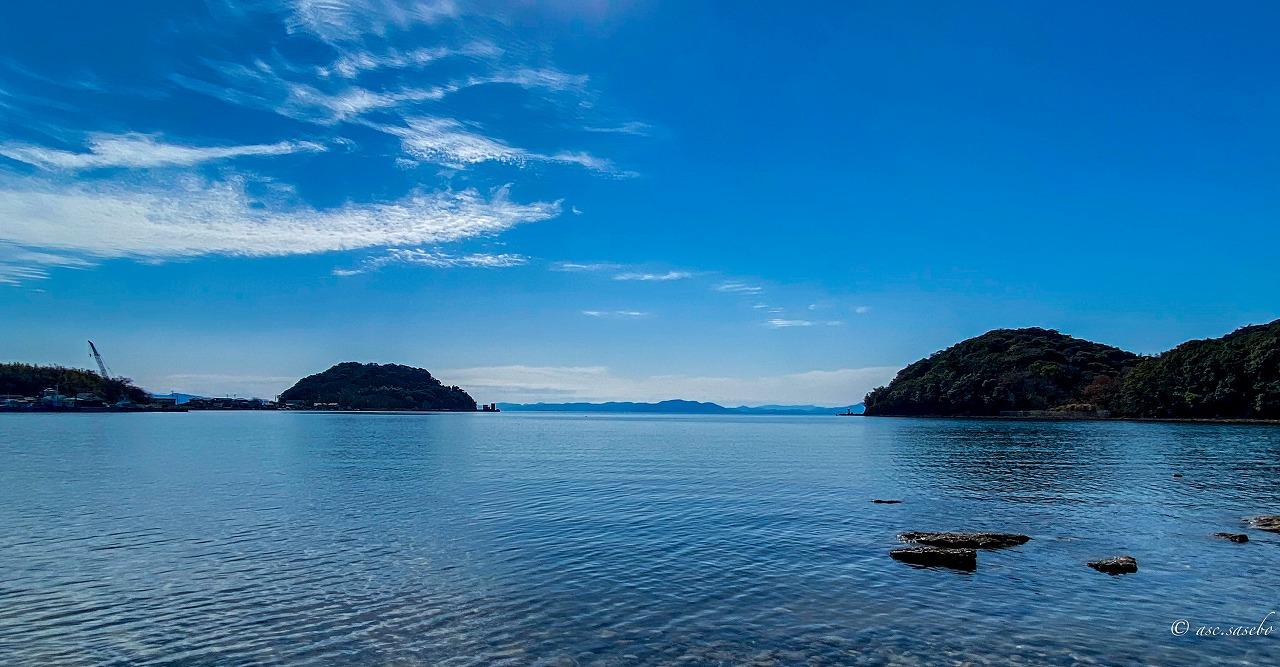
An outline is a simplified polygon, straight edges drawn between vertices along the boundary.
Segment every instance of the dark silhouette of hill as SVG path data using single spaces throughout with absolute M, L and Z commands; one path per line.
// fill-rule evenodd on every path
M 476 411 L 476 401 L 458 386 L 445 386 L 424 369 L 396 364 L 384 364 L 345 362 L 336 365 L 323 372 L 303 378 L 279 396 L 282 402 L 301 401 L 309 407 L 315 403 L 334 403 L 339 409 L 358 410 L 420 410 L 443 411 Z
M 981 416 L 997 415 L 1004 411 L 1048 410 L 1086 401 L 1086 397 L 1103 392 L 1140 361 L 1137 355 L 1114 347 L 1080 339 L 1042 328 L 995 330 L 961 342 L 905 367 L 888 386 L 872 390 L 864 401 L 867 415 L 936 415 Z

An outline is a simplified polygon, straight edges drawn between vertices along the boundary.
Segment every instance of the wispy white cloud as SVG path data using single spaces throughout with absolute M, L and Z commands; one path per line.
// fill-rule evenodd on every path
M 553 263 L 550 267 L 552 271 L 591 273 L 616 272 L 610 277 L 615 281 L 656 282 L 667 282 L 688 279 L 696 276 L 693 272 L 680 270 L 652 271 L 613 262 L 570 262 L 563 261 Z
M 505 268 L 523 265 L 528 262 L 528 258 L 520 254 L 506 253 L 489 253 L 451 254 L 438 249 L 416 249 L 394 248 L 388 250 L 385 254 L 365 260 L 355 269 L 334 269 L 333 274 L 339 276 L 350 276 L 374 271 L 392 264 L 402 264 L 441 268 Z
M 286 95 L 280 108 L 281 113 L 294 112 L 295 118 L 315 120 L 324 123 L 333 123 L 352 120 L 374 111 L 398 108 L 406 103 L 441 100 L 451 91 L 447 88 L 435 86 L 402 88 L 384 91 L 375 91 L 355 86 L 333 93 L 324 92 L 313 86 L 302 84 L 291 84 L 285 89 Z
M 613 276 L 613 280 L 620 281 L 646 281 L 663 282 L 687 279 L 693 276 L 692 272 L 682 271 L 669 271 L 661 273 L 633 272 L 624 272 Z
M 447 164 L 462 165 L 491 161 L 514 163 L 522 163 L 530 159 L 530 155 L 525 151 L 471 131 L 457 120 L 445 118 L 411 118 L 406 120 L 407 126 L 383 126 L 383 130 L 400 138 L 406 152 L 418 158 Z
M 481 133 L 477 126 L 439 115 L 442 101 L 463 90 L 492 86 L 515 86 L 531 91 L 582 96 L 590 79 L 585 75 L 568 73 L 549 66 L 496 65 L 493 59 L 504 52 L 488 41 L 478 40 L 459 46 L 433 46 L 404 49 L 388 46 L 370 47 L 365 35 L 382 34 L 392 27 L 432 21 L 459 13 L 455 5 L 437 2 L 414 3 L 389 0 L 299 1 L 291 8 L 291 27 L 333 43 L 339 55 L 326 65 L 300 65 L 278 54 L 245 62 L 204 60 L 205 72 L 175 72 L 169 79 L 182 87 L 236 105 L 248 107 L 323 126 L 358 124 L 398 138 L 407 157 L 458 169 L 484 162 L 499 162 L 522 166 L 532 163 L 574 165 L 618 179 L 638 176 L 635 172 L 619 169 L 609 159 L 580 150 L 529 150 Z M 394 83 L 362 78 L 361 73 L 387 68 L 423 67 L 444 58 L 475 57 L 465 65 L 480 64 L 477 71 L 427 79 L 394 77 Z M 393 40 L 378 39 L 380 45 Z
M 389 252 L 397 261 L 440 268 L 463 267 L 488 268 L 503 268 L 523 265 L 528 262 L 528 258 L 522 255 L 513 253 L 474 253 L 459 255 L 453 255 L 437 250 L 409 249 L 396 249 Z
M 819 321 L 800 319 L 794 319 L 774 318 L 766 321 L 765 326 L 776 329 L 803 327 L 821 326 L 840 326 L 845 323 L 839 320 Z
M 593 171 L 606 172 L 615 172 L 614 164 L 609 160 L 595 156 L 582 151 L 573 152 L 569 151 L 563 151 L 547 156 L 538 156 L 539 158 L 547 161 L 578 165 Z
M 766 321 L 766 326 L 777 329 L 778 328 L 808 327 L 815 326 L 813 321 L 797 319 L 787 319 L 775 318 Z
M 585 131 L 597 133 L 606 133 L 625 134 L 641 136 L 648 136 L 652 130 L 652 126 L 647 123 L 636 121 L 629 121 L 617 125 L 607 126 L 588 126 L 583 128 Z
M 352 203 L 324 209 L 283 201 L 264 201 L 249 195 L 242 180 L 210 182 L 195 179 L 145 184 L 99 181 L 61 185 L 33 178 L 0 179 L 0 241 L 49 253 L 88 257 L 127 257 L 160 260 L 206 255 L 263 256 L 316 253 L 364 248 L 445 243 L 498 233 L 518 224 L 546 220 L 559 214 L 560 202 L 511 202 L 505 187 L 486 196 L 475 190 L 420 192 L 386 203 Z
M 438 375 L 447 382 L 459 384 L 479 399 L 489 401 L 531 402 L 540 401 L 654 401 L 675 398 L 718 402 L 723 405 L 804 404 L 839 406 L 859 402 L 868 391 L 891 380 L 897 371 L 898 367 L 875 367 L 809 371 L 776 375 L 743 377 L 682 375 L 622 376 L 604 366 L 548 367 L 514 365 L 440 370 Z
M 0 242 L 48 256 L 6 260 L 6 275 L 31 279 L 47 267 L 92 264 L 101 258 L 124 257 L 155 261 L 209 255 L 263 256 L 398 247 L 386 260 L 432 266 L 482 266 L 483 256 L 513 261 L 517 255 L 453 255 L 411 246 L 441 244 L 498 233 L 520 223 L 543 220 L 560 214 L 560 201 L 512 202 L 504 188 L 485 195 L 474 189 L 438 192 L 420 190 L 390 201 L 360 201 L 370 195 L 356 191 L 325 193 L 354 198 L 343 205 L 321 207 L 306 202 L 306 186 L 287 194 L 261 194 L 259 185 L 234 176 L 211 181 L 191 175 L 194 170 L 72 175 L 63 173 L 105 168 L 138 169 L 190 167 L 213 161 L 325 151 L 339 144 L 341 131 L 370 129 L 391 134 L 344 151 L 344 156 L 412 168 L 413 160 L 430 160 L 454 168 L 486 162 L 570 165 L 617 177 L 632 175 L 601 156 L 540 141 L 533 150 L 487 135 L 481 126 L 435 115 L 456 112 L 440 102 L 469 88 L 515 86 L 545 97 L 589 103 L 588 76 L 556 70 L 516 35 L 499 36 L 500 25 L 490 17 L 471 22 L 476 6 L 448 0 L 269 0 L 249 6 L 228 6 L 227 13 L 245 16 L 267 9 L 273 20 L 284 20 L 291 36 L 243 46 L 249 55 L 234 61 L 187 58 L 167 80 L 193 91 L 238 105 L 317 125 L 310 134 L 321 141 L 216 140 L 208 146 L 167 135 L 87 133 L 95 128 L 60 128 L 58 148 L 16 141 L 0 144 L 0 155 L 51 173 L 20 177 L 0 172 Z M 400 140 L 403 152 L 379 150 L 394 139 Z M 622 124 L 616 131 L 639 132 L 644 124 Z M 13 96 L 0 90 L 0 105 L 14 103 Z M 83 149 L 65 142 L 85 137 Z M 314 38 L 331 45 L 317 51 Z M 113 119 L 98 127 L 119 127 Z M 452 58 L 445 68 L 431 65 Z
M 27 282 L 49 278 L 49 270 L 55 268 L 67 268 L 80 269 L 92 267 L 92 263 L 82 258 L 32 250 L 0 243 L 0 285 L 17 285 Z
M 616 270 L 622 267 L 620 264 L 604 262 L 570 262 L 563 261 L 553 263 L 550 268 L 554 271 L 567 272 L 595 272 Z
M 859 306 L 854 309 L 854 313 L 861 315 L 870 313 L 872 309 L 868 306 Z
M 487 42 L 473 42 L 457 48 L 445 47 L 425 47 L 406 50 L 398 50 L 393 48 L 377 53 L 364 50 L 356 50 L 343 53 L 329 65 L 317 68 L 317 74 L 323 77 L 338 75 L 344 78 L 355 78 L 366 72 L 384 69 L 402 69 L 414 67 L 421 68 L 446 59 L 458 57 L 493 58 L 502 55 L 502 50 L 494 44 Z
M 614 170 L 610 161 L 583 153 L 564 152 L 553 155 L 546 155 L 515 147 L 472 130 L 458 120 L 447 118 L 419 118 L 405 118 L 405 126 L 387 125 L 379 127 L 384 131 L 400 138 L 405 152 L 419 159 L 457 168 L 472 164 L 491 161 L 520 165 L 535 161 L 578 165 L 592 170 L 606 172 Z
M 154 136 L 136 133 L 116 134 L 91 134 L 87 141 L 88 152 L 74 152 L 21 143 L 0 143 L 0 155 L 48 170 L 77 170 L 112 167 L 141 168 L 188 166 L 208 161 L 250 156 L 273 156 L 301 152 L 320 152 L 327 149 L 324 145 L 308 141 L 226 146 L 197 146 L 163 142 Z
M 395 115 L 408 115 L 408 109 L 422 102 L 436 102 L 467 88 L 497 84 L 510 84 L 529 89 L 545 89 L 556 93 L 581 89 L 587 81 L 586 76 L 569 74 L 548 68 L 504 70 L 439 84 L 377 89 L 314 77 L 301 77 L 298 67 L 274 65 L 263 60 L 256 60 L 249 64 L 211 61 L 206 63 L 213 75 L 212 81 L 183 74 L 174 74 L 169 78 L 175 83 L 186 88 L 233 104 L 270 111 L 294 119 L 325 125 L 354 121 L 375 111 L 391 112 Z
M 188 89 L 233 104 L 267 111 L 297 120 L 323 125 L 354 121 L 374 111 L 394 110 L 408 104 L 440 100 L 456 90 L 446 86 L 403 87 L 385 90 L 373 90 L 355 85 L 328 86 L 328 91 L 310 83 L 296 81 L 278 73 L 272 65 L 260 60 L 250 66 L 234 63 L 208 63 L 216 75 L 217 82 L 176 73 L 170 77 L 173 82 Z
M 306 32 L 324 41 L 332 43 L 345 43 L 362 39 L 366 35 L 384 36 L 392 29 L 403 30 L 419 23 L 432 23 L 459 15 L 458 6 L 451 0 L 293 0 L 289 3 L 290 13 L 287 25 L 291 32 Z
M 581 313 L 586 316 L 596 318 L 636 319 L 649 317 L 650 313 L 641 311 L 627 310 L 582 310 Z
M 585 75 L 568 73 L 552 68 L 518 68 L 520 69 L 502 70 L 488 74 L 470 77 L 464 84 L 454 84 L 459 89 L 469 87 L 488 85 L 512 85 L 528 89 L 542 89 L 555 92 L 564 92 L 582 90 L 590 79 Z
M 727 281 L 716 285 L 713 289 L 717 291 L 736 294 L 754 295 L 763 292 L 763 288 L 759 286 L 735 281 Z

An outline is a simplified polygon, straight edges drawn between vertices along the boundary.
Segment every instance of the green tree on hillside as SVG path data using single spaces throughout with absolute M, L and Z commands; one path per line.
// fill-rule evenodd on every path
M 73 396 L 80 393 L 94 393 L 110 403 L 125 399 L 138 403 L 144 403 L 149 400 L 149 393 L 136 386 L 127 378 L 116 378 L 106 379 L 93 371 L 57 366 L 44 366 L 20 363 L 0 363 L 0 395 L 36 396 L 45 389 L 52 388 L 65 395 Z

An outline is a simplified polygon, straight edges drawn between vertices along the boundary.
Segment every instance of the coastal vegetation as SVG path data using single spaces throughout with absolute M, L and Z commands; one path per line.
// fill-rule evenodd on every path
M 441 411 L 474 411 L 478 408 L 475 400 L 458 386 L 446 386 L 424 369 L 396 364 L 384 364 L 345 362 L 336 365 L 320 373 L 305 377 L 280 395 L 280 402 L 286 405 L 292 402 L 300 403 L 309 408 L 318 404 L 344 410 L 418 410 Z
M 1125 377 L 1115 404 L 1116 411 L 1128 415 L 1181 418 L 1237 418 L 1280 419 L 1280 319 L 1269 324 L 1244 327 L 1221 338 L 1189 341 L 1160 355 L 1144 360 Z
M 905 367 L 887 387 L 876 388 L 864 400 L 867 415 L 953 415 L 972 416 L 995 415 L 1008 411 L 1037 411 L 1085 401 L 1087 396 L 1102 392 L 1139 362 L 1139 356 L 1114 347 L 1079 339 L 1048 329 L 1027 328 L 995 330 L 952 346 Z
M 1190 341 L 1157 356 L 1142 357 L 1120 349 L 1037 328 L 995 330 L 962 342 L 903 368 L 888 386 L 875 389 L 865 399 L 867 415 L 989 416 L 1046 411 L 1116 417 L 1233 419 L 1280 419 L 1280 319 L 1268 324 L 1245 327 L 1221 338 Z
M 0 363 L 0 395 L 27 397 L 35 397 L 46 389 L 53 389 L 62 395 L 73 396 L 80 394 L 92 394 L 110 403 L 126 400 L 136 403 L 147 403 L 150 394 L 135 385 L 127 378 L 104 378 L 99 374 L 91 371 L 60 366 L 49 366 L 20 363 Z

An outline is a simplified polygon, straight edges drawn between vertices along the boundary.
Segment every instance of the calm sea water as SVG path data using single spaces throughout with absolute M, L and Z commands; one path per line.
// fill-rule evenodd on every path
M 1280 606 L 1276 585 L 1280 535 L 1252 531 L 1245 546 L 1213 539 L 1216 530 L 1244 531 L 1242 516 L 1280 512 L 1280 427 L 1104 423 L 1025 423 L 854 418 L 605 416 L 539 414 L 385 415 L 266 413 L 0 415 L 0 664 L 332 665 L 611 664 L 1280 664 L 1280 627 L 1269 637 L 1196 637 L 1197 626 L 1256 625 Z M 898 532 L 912 529 L 986 529 L 1029 533 L 1035 539 L 1018 549 L 981 553 L 975 573 L 915 568 L 889 559 Z M 1109 577 L 1085 567 L 1086 559 L 1132 553 L 1142 569 L 1135 576 Z M 1174 637 L 1171 624 L 1186 618 L 1191 633 Z M 902 505 L 873 505 L 872 498 L 902 498 Z

